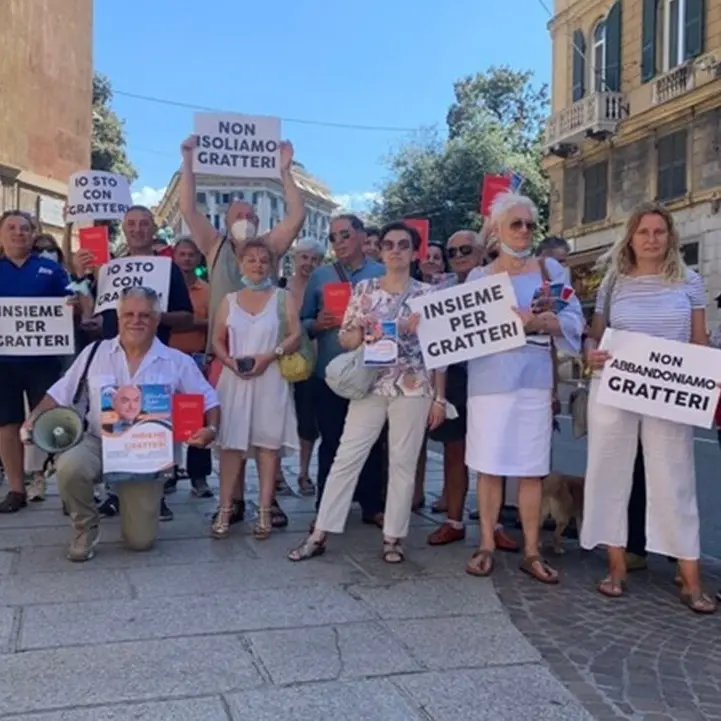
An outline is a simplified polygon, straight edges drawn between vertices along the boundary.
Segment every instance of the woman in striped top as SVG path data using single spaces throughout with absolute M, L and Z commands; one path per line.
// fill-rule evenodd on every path
M 697 613 L 713 613 L 716 604 L 701 588 L 699 564 L 700 544 L 693 449 L 693 427 L 599 404 L 595 400 L 599 382 L 595 378 L 591 386 L 589 409 L 588 455 L 581 545 L 588 550 L 603 544 L 608 548 L 609 573 L 598 585 L 598 591 L 606 596 L 619 597 L 625 591 L 626 572 L 627 512 L 639 435 L 642 442 L 647 484 L 647 551 L 678 558 L 682 587 L 681 600 Z M 598 292 L 590 337 L 587 343 L 587 362 L 599 372 L 610 358 L 610 353 L 597 348 L 607 324 L 614 328 L 686 343 L 707 344 L 705 321 L 705 291 L 701 278 L 684 264 L 671 214 L 663 206 L 643 203 L 629 218 L 624 236 L 615 243 L 608 255 L 609 268 Z

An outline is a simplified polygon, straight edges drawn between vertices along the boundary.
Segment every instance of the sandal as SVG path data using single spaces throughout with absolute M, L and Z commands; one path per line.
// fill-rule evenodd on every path
M 227 507 L 219 507 L 214 517 L 211 527 L 211 534 L 214 539 L 224 539 L 228 537 L 231 523 L 231 518 L 233 513 L 233 509 L 232 505 Z
M 311 534 L 300 546 L 291 551 L 288 555 L 288 559 L 294 562 L 302 561 L 321 556 L 326 552 L 326 540 L 325 536 L 322 540 L 314 540 Z
M 401 563 L 406 559 L 402 548 L 400 539 L 396 539 L 394 540 L 384 540 L 382 555 L 384 561 L 389 564 L 397 564 Z
M 315 494 L 316 490 L 315 486 L 312 481 L 308 476 L 298 477 L 298 489 L 301 496 L 312 496 Z
M 25 492 L 19 492 L 10 490 L 2 501 L 0 501 L 0 513 L 15 513 L 27 506 L 27 496 Z
M 559 578 L 558 574 L 540 555 L 534 554 L 524 558 L 520 565 L 520 570 L 531 577 L 540 582 L 549 585 L 554 585 L 559 583 Z
M 706 593 L 700 590 L 693 592 L 680 594 L 680 601 L 694 613 L 708 615 L 714 613 L 717 609 L 716 601 Z
M 276 500 L 272 500 L 270 509 L 265 509 L 270 511 L 271 522 L 272 528 L 282 528 L 287 527 L 289 523 L 289 519 L 286 513 L 281 508 Z
M 267 508 L 259 507 L 258 512 L 258 519 L 253 529 L 253 535 L 256 540 L 265 540 L 269 538 L 272 528 L 272 508 Z
M 614 577 L 609 575 L 599 582 L 596 588 L 599 593 L 609 598 L 619 598 L 623 596 L 627 589 L 626 581 L 623 579 Z
M 478 548 L 473 554 L 466 566 L 466 573 L 473 576 L 480 577 L 487 577 L 491 575 L 494 567 L 494 553 L 491 549 Z
M 293 494 L 292 490 L 288 484 L 284 476 L 285 475 L 280 474 L 276 479 L 276 495 L 285 496 L 292 496 Z

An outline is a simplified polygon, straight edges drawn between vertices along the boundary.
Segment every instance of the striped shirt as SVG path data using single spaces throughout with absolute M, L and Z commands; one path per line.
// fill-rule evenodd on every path
M 681 282 L 671 282 L 659 275 L 634 277 L 628 276 L 617 276 L 612 288 L 610 307 L 610 328 L 646 334 L 656 337 L 687 343 L 691 341 L 691 310 L 706 309 L 706 294 L 702 278 L 694 271 L 686 268 L 686 279 Z M 596 298 L 595 313 L 604 316 L 610 277 L 607 273 L 600 286 Z

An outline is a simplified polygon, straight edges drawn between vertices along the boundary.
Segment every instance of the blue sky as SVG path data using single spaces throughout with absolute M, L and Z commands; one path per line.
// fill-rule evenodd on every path
M 280 0 L 276 3 L 217 0 L 195 3 L 176 0 L 123 0 L 121 12 L 114 0 L 95 0 L 94 68 L 108 75 L 116 92 L 113 107 L 126 122 L 128 153 L 140 176 L 134 188 L 148 204 L 156 202 L 179 163 L 179 144 L 192 130 L 193 109 L 130 98 L 124 92 L 247 114 L 277 115 L 283 118 L 283 135 L 294 143 L 297 159 L 325 183 L 344 206 L 360 210 L 388 175 L 382 158 L 421 126 L 443 125 L 456 79 L 500 63 L 534 71 L 539 82 L 550 80 L 551 53 L 547 25 L 552 0 L 385 0 Z M 365 130 L 292 122 L 292 119 L 407 129 L 403 131 Z

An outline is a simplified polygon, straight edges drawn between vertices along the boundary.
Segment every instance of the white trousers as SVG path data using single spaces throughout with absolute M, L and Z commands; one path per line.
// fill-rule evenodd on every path
M 591 385 L 588 412 L 588 448 L 583 519 L 580 542 L 583 548 L 590 549 L 602 545 L 625 548 L 627 544 L 627 510 L 633 482 L 633 471 L 640 432 L 646 476 L 646 525 L 647 551 L 685 560 L 697 560 L 700 555 L 699 519 L 696 492 L 693 427 L 642 415 L 596 403 L 599 382 L 595 379 Z
M 389 397 L 370 395 L 368 397 L 350 402 L 340 443 L 325 485 L 315 526 L 319 532 L 343 533 L 360 472 L 387 420 L 389 425 L 389 476 L 384 517 L 383 534 L 390 538 L 403 538 L 407 537 L 414 489 L 416 466 L 426 430 L 428 415 L 432 400 L 424 397 Z

